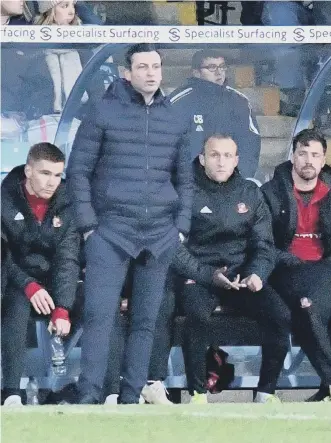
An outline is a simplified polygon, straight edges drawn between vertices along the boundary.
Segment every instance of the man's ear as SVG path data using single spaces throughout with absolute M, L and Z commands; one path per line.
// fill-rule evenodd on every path
M 131 82 L 131 71 L 129 69 L 125 68 L 124 71 L 124 77 L 127 81 Z
M 290 160 L 293 165 L 294 162 L 294 155 L 293 150 L 290 155 Z
M 26 163 L 24 170 L 26 178 L 30 178 L 32 174 L 32 170 L 31 165 L 27 164 Z
M 204 168 L 205 164 L 205 158 L 203 154 L 199 154 L 199 161 L 200 163 Z
M 200 71 L 197 69 L 193 69 L 192 73 L 194 77 L 199 78 L 201 77 Z

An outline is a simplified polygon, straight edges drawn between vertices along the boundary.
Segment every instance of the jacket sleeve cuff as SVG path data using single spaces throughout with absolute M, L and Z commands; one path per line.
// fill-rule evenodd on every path
M 39 284 L 36 282 L 29 282 L 31 283 L 27 284 L 24 290 L 26 297 L 30 300 L 35 294 L 37 292 L 41 289 L 43 289 L 43 287 Z
M 185 235 L 188 235 L 190 230 L 191 223 L 189 219 L 188 219 L 184 216 L 180 215 L 182 216 L 178 216 L 176 222 L 176 226 L 179 232 Z
M 197 276 L 192 275 L 192 278 L 202 285 L 207 286 L 213 285 L 213 277 L 215 272 L 218 268 L 213 266 L 207 265 L 203 265 L 200 269 Z
M 60 307 L 58 307 L 52 312 L 51 319 L 52 323 L 55 324 L 56 320 L 60 319 L 69 321 L 70 322 L 69 314 L 68 310 Z
M 241 274 L 241 279 L 243 279 L 248 277 L 254 274 L 258 276 L 261 280 L 263 282 L 263 286 L 267 282 L 273 270 L 273 267 L 255 267 L 250 268 L 245 268 Z

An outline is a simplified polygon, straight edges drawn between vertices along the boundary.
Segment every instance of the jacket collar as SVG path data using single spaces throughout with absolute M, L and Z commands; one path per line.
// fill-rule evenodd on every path
M 195 181 L 199 188 L 203 188 L 205 190 L 209 192 L 230 192 L 234 190 L 238 185 L 239 181 L 243 180 L 240 174 L 238 169 L 236 168 L 234 172 L 227 182 L 221 183 L 212 180 L 207 176 L 203 167 L 200 163 L 198 158 L 196 158 L 193 165 Z
M 330 189 L 326 183 L 319 179 L 318 180 L 316 186 L 313 191 L 313 195 L 310 202 L 310 206 L 318 202 L 324 198 L 330 191 Z M 299 192 L 295 186 L 294 188 L 294 194 L 296 199 L 301 199 L 300 194 L 300 190 Z
M 225 90 L 226 82 L 222 85 L 219 85 L 209 81 L 195 77 L 189 77 L 187 81 L 187 87 L 191 87 L 196 88 L 200 91 L 204 93 L 217 93 L 219 94 L 224 88 Z
M 109 87 L 106 92 L 104 97 L 107 99 L 110 98 L 115 98 L 119 99 L 123 103 L 129 105 L 130 103 L 135 102 L 145 106 L 145 101 L 142 95 L 132 87 L 131 83 L 124 79 L 116 79 Z M 168 98 L 164 94 L 160 88 L 154 93 L 152 104 L 159 105 L 170 106 L 170 102 Z
M 281 183 L 288 189 L 294 188 L 294 185 L 292 175 L 292 170 L 293 166 L 291 161 L 289 160 L 279 165 L 275 169 L 274 176 L 274 180 Z M 319 176 L 320 180 L 325 183 L 328 188 L 331 189 L 331 168 L 327 165 L 323 167 L 323 168 Z

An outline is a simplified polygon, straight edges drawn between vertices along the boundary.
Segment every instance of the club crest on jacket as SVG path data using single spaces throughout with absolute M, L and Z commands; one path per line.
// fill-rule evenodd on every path
M 250 210 L 249 209 L 245 203 L 238 203 L 237 208 L 237 212 L 240 214 L 246 213 Z
M 59 217 L 55 216 L 53 218 L 53 227 L 57 228 L 62 226 L 62 221 Z

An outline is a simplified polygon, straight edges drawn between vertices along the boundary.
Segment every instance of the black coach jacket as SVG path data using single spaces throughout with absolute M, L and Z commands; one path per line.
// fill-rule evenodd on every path
M 228 269 L 227 275 L 232 279 L 239 273 L 242 279 L 254 273 L 266 282 L 274 267 L 275 257 L 270 214 L 261 192 L 257 185 L 251 181 L 243 179 L 237 170 L 226 183 L 218 183 L 209 179 L 197 159 L 194 164 L 195 170 L 195 181 L 191 229 L 186 244 L 182 244 L 173 262 L 172 266 L 177 273 L 188 279 L 192 279 L 201 284 L 210 285 L 215 270 L 226 265 Z

